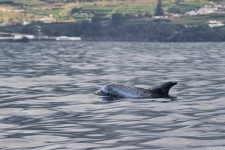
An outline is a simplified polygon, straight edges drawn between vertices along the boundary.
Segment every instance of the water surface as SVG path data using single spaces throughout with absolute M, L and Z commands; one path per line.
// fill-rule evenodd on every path
M 154 149 L 162 150 L 173 149 L 192 149 L 225 148 L 225 103 L 224 99 L 225 95 L 225 55 L 224 51 L 225 43 L 139 43 L 133 42 L 129 43 L 123 42 L 77 42 L 73 43 L 67 42 L 32 42 L 27 44 L 19 43 L 0 43 L 0 149 L 28 150 L 32 149 L 36 150 L 79 149 L 111 150 Z M 145 88 L 156 86 L 167 81 L 177 81 L 178 85 L 172 88 L 170 94 L 177 96 L 177 99 L 131 99 L 111 101 L 105 101 L 92 93 L 106 83 L 113 82 L 128 84 Z

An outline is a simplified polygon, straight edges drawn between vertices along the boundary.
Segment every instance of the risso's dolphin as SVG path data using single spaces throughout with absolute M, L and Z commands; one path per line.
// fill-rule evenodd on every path
M 105 96 L 121 98 L 166 98 L 170 96 L 168 94 L 171 87 L 177 84 L 177 82 L 167 82 L 160 85 L 150 89 L 145 89 L 128 85 L 112 83 L 104 85 L 101 89 L 95 92 L 94 94 L 101 96 Z

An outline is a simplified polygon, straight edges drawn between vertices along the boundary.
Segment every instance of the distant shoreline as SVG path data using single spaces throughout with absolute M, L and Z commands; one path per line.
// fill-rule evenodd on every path
M 136 43 L 134 42 L 149 43 L 221 43 L 225 42 L 225 41 L 151 41 L 135 40 L 82 40 L 78 41 L 64 40 L 59 41 L 55 40 L 31 40 L 28 42 L 32 43 L 39 42 L 52 42 L 59 43 L 66 42 L 70 43 L 74 42 L 72 43 L 85 42 L 97 42 L 95 43 L 100 42 L 132 42 Z M 0 40 L 0 43 L 25 43 L 23 42 L 10 42 L 7 40 Z

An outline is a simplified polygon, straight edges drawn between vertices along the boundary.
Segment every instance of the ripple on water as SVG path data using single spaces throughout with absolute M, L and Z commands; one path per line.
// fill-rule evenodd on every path
M 43 149 L 49 150 L 62 149 L 94 149 L 99 150 L 158 149 L 162 150 L 171 149 L 201 149 L 225 147 L 224 142 L 225 101 L 224 100 L 225 75 L 224 43 L 164 43 L 110 42 L 32 42 L 28 44 L 12 43 L 0 43 L 0 117 L 0 149 L 19 149 L 24 150 L 32 149 L 36 150 Z M 178 97 L 171 99 L 118 99 L 114 101 L 106 98 L 100 98 L 92 93 L 106 83 L 113 82 L 128 84 L 146 88 L 153 87 L 167 81 L 177 81 L 178 83 L 169 93 Z

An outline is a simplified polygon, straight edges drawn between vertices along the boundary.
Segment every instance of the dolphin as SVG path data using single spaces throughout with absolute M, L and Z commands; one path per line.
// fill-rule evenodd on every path
M 100 96 L 116 97 L 117 98 L 133 98 L 131 99 L 140 98 L 166 98 L 170 97 L 169 95 L 169 91 L 171 87 L 177 84 L 177 82 L 167 82 L 155 87 L 154 87 L 150 89 L 146 89 L 138 87 L 136 87 L 128 85 L 112 83 L 103 85 L 101 89 L 93 93 Z

